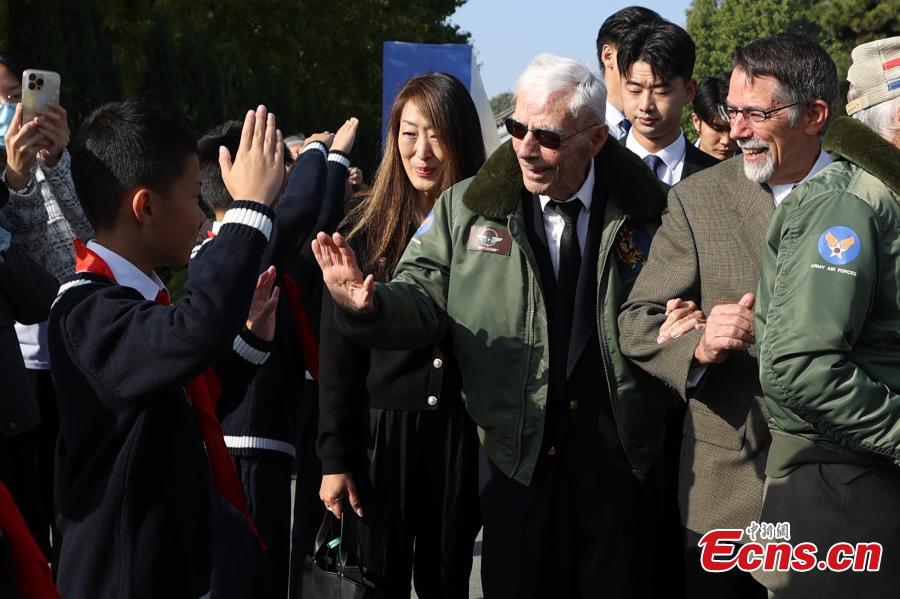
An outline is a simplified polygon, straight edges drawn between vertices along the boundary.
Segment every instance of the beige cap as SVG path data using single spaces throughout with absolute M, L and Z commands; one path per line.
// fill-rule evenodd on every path
M 900 35 L 863 44 L 852 50 L 852 63 L 848 72 L 848 81 L 861 95 L 846 106 L 847 114 L 851 115 L 861 110 L 880 103 L 900 95 Z

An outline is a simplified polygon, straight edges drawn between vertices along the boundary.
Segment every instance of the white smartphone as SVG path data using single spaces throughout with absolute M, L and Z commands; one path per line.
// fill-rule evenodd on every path
M 49 103 L 58 104 L 60 97 L 60 75 L 56 72 L 33 69 L 28 69 L 23 72 L 22 83 L 23 124 L 33 120 L 38 110 L 45 108 Z

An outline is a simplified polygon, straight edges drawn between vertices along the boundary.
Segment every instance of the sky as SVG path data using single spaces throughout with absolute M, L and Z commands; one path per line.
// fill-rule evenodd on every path
M 535 55 L 544 51 L 581 60 L 593 70 L 598 71 L 595 44 L 597 31 L 605 18 L 619 9 L 639 3 L 660 13 L 665 18 L 684 27 L 686 19 L 685 14 L 691 0 L 634 0 L 630 1 L 564 0 L 469 0 L 449 20 L 470 33 L 488 97 L 507 91 L 512 91 L 516 79 Z

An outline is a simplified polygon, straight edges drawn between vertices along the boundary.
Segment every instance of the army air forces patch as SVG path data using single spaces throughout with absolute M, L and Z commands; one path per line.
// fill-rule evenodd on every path
M 633 228 L 626 224 L 621 227 L 614 241 L 613 252 L 617 262 L 620 277 L 624 279 L 637 276 L 648 259 L 651 238 L 643 228 Z
M 818 250 L 821 257 L 827 262 L 833 265 L 842 266 L 850 263 L 859 255 L 861 248 L 859 236 L 851 229 L 843 226 L 834 226 L 822 233 L 818 240 Z

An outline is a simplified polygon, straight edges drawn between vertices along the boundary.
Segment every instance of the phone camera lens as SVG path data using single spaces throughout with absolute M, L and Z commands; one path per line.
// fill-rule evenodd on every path
M 35 89 L 35 85 L 34 82 L 29 82 L 28 84 L 28 88 L 31 90 L 33 90 Z
M 37 76 L 33 73 L 32 73 L 30 74 L 29 75 L 29 81 L 34 81 L 36 77 Z
M 44 80 L 42 79 L 38 79 L 37 82 L 38 86 L 43 86 L 44 82 Z

